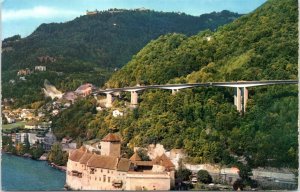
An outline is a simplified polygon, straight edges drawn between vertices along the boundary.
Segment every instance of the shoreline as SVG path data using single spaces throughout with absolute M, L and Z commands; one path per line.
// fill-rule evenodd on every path
M 66 166 L 62 166 L 56 165 L 56 164 L 52 162 L 53 163 L 48 162 L 48 165 L 52 167 L 53 168 L 57 169 L 61 171 L 66 172 Z
M 35 161 L 47 161 L 47 162 L 48 166 L 49 166 L 55 169 L 59 170 L 63 172 L 66 172 L 66 166 L 61 166 L 54 164 L 56 163 L 50 162 L 46 160 L 34 159 L 33 158 L 28 156 L 20 155 L 14 154 L 10 152 L 7 152 L 2 149 L 1 152 L 6 154 L 14 156 L 23 158 L 28 159 Z

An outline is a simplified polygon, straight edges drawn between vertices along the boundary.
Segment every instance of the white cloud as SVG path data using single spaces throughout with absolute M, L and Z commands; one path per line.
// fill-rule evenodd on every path
M 20 9 L 16 10 L 10 9 L 3 9 L 2 15 L 2 19 L 4 22 L 7 21 L 15 20 L 28 19 L 50 18 L 60 18 L 72 16 L 77 16 L 81 13 L 80 12 L 72 10 L 67 10 L 53 7 L 37 6 L 29 9 Z

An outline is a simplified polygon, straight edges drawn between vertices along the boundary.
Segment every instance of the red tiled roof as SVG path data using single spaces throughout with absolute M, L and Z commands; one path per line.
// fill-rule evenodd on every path
M 163 166 L 168 169 L 174 168 L 175 167 L 174 165 L 170 160 L 164 153 L 163 155 L 159 156 L 158 156 L 153 160 L 154 164 Z
M 83 157 L 82 155 L 79 161 L 81 164 L 86 164 L 88 161 L 93 155 L 93 154 L 89 152 L 85 152 L 83 155 Z
M 84 154 L 86 152 L 81 148 L 79 149 L 77 149 L 72 152 L 71 153 L 69 157 L 70 160 L 77 162 L 79 162 L 79 161 Z
M 134 164 L 138 166 L 150 166 L 148 167 L 153 166 L 154 162 L 153 164 L 153 161 L 133 161 Z
M 141 161 L 142 160 L 136 151 L 130 158 L 131 161 Z
M 109 156 L 98 155 L 94 155 L 88 160 L 87 165 L 89 167 L 101 168 L 108 169 L 116 169 L 117 167 L 118 159 L 117 157 Z
M 121 158 L 118 164 L 117 170 L 119 171 L 128 172 L 129 169 L 131 164 L 130 160 L 125 158 Z
M 109 134 L 105 136 L 102 140 L 102 141 L 109 142 L 120 142 L 121 140 L 119 136 L 117 134 L 109 133 Z

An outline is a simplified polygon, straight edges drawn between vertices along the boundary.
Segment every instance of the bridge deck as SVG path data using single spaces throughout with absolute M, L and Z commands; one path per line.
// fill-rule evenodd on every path
M 290 84 L 298 84 L 298 80 L 267 80 L 263 81 L 247 81 L 227 82 L 215 82 L 201 83 L 181 84 L 175 84 L 155 85 L 137 86 L 131 87 L 115 88 L 109 89 L 109 88 L 104 90 L 100 89 L 94 92 L 94 94 L 97 93 L 111 93 L 115 92 L 132 91 L 138 91 L 146 89 L 165 89 L 174 90 L 187 88 L 204 86 L 205 87 L 212 86 L 216 86 L 216 87 L 220 86 L 225 87 L 250 87 L 268 85 Z

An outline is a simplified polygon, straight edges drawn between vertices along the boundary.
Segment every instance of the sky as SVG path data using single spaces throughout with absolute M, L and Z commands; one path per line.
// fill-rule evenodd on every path
M 42 23 L 50 23 L 54 22 L 59 23 L 68 21 L 85 14 L 87 10 L 106 10 L 110 8 L 120 8 L 131 9 L 144 7 L 151 10 L 169 12 L 184 12 L 191 15 L 198 16 L 205 13 L 209 13 L 215 11 L 229 10 L 230 11 L 245 14 L 251 12 L 264 3 L 267 0 L 0 0 L 1 4 L 2 35 L 1 39 L 18 34 L 22 37 L 25 37 L 29 35 Z

